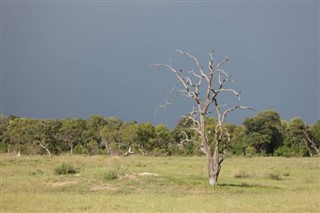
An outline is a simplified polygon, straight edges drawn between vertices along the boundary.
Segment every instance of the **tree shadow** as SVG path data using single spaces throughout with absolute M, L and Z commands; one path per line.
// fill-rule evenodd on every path
M 218 186 L 223 187 L 229 187 L 246 188 L 263 188 L 268 189 L 266 188 L 271 189 L 281 189 L 280 187 L 272 186 L 268 186 L 256 184 L 240 183 L 222 183 L 218 184 Z

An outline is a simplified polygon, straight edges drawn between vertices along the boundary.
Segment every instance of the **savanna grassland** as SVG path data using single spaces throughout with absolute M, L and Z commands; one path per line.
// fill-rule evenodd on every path
M 218 186 L 214 188 L 207 183 L 207 165 L 204 157 L 145 157 L 139 156 L 121 157 L 99 156 L 56 156 L 52 158 L 41 156 L 18 156 L 1 154 L 1 212 L 291 212 L 319 212 L 320 206 L 320 158 L 289 158 L 263 157 L 245 158 L 239 157 L 226 159 L 221 172 Z M 75 174 L 57 174 L 57 169 L 61 167 L 63 163 L 73 167 Z

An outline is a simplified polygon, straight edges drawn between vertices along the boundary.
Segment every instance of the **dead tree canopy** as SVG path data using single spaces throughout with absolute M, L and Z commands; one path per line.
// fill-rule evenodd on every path
M 219 102 L 221 94 L 230 93 L 240 100 L 240 92 L 226 86 L 230 83 L 235 82 L 227 72 L 222 69 L 223 65 L 230 60 L 227 56 L 221 61 L 215 64 L 214 57 L 214 50 L 209 54 L 210 58 L 208 62 L 208 69 L 206 70 L 201 65 L 196 57 L 188 53 L 181 50 L 176 50 L 176 52 L 188 58 L 193 62 L 194 66 L 188 70 L 177 69 L 171 64 L 153 64 L 155 68 L 163 67 L 170 71 L 176 76 L 177 80 L 174 85 L 165 98 L 165 103 L 159 106 L 155 109 L 155 113 L 160 108 L 164 108 L 174 103 L 177 96 L 183 96 L 194 102 L 192 109 L 185 117 L 187 121 L 192 121 L 193 125 L 192 130 L 199 134 L 200 141 L 198 143 L 201 150 L 206 156 L 208 161 L 208 167 L 209 185 L 217 185 L 218 178 L 223 160 L 224 160 L 227 146 L 230 140 L 229 132 L 223 126 L 225 119 L 229 113 L 237 109 L 252 109 L 251 107 L 238 105 L 228 106 Z M 214 141 L 210 141 L 208 138 L 208 134 L 206 131 L 206 118 L 210 113 L 216 117 L 217 123 L 214 128 Z

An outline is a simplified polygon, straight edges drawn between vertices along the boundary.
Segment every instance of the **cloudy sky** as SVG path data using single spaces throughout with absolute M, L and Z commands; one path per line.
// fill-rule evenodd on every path
M 228 122 L 239 124 L 246 117 L 253 116 L 263 110 L 273 109 L 278 111 L 283 119 L 289 120 L 293 117 L 300 117 L 309 123 L 313 123 L 320 118 L 319 57 L 319 1 L 150 1 L 109 1 L 35 0 L 29 1 L 1 0 L 1 112 L 7 115 L 12 114 L 23 117 L 40 118 L 63 118 L 78 117 L 87 118 L 93 114 L 119 117 L 127 121 L 135 120 L 139 122 L 165 123 L 172 128 L 183 114 L 187 113 L 192 107 L 192 103 L 182 98 L 166 110 L 160 110 L 154 118 L 154 108 L 163 103 L 167 93 L 175 82 L 175 78 L 169 71 L 162 69 L 154 69 L 150 65 L 154 63 L 169 63 L 178 68 L 186 66 L 187 61 L 175 53 L 174 49 L 182 49 L 198 57 L 205 68 L 212 48 L 218 60 L 228 56 L 232 59 L 223 68 L 237 80 L 233 87 L 241 91 L 242 97 L 240 104 L 254 106 L 255 112 L 235 112 L 229 115 Z

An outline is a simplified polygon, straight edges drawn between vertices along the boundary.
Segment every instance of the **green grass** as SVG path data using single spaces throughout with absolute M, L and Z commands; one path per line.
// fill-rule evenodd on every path
M 320 158 L 273 158 L 269 157 L 261 158 L 229 158 L 225 160 L 221 173 L 218 186 L 213 188 L 207 184 L 206 160 L 202 157 L 144 157 L 140 156 L 120 157 L 96 156 L 62 156 L 50 158 L 43 156 L 17 157 L 4 154 L 1 156 L 1 201 L 0 212 L 291 212 L 318 212 L 320 205 Z M 78 169 L 76 174 L 60 175 L 55 174 L 55 168 L 60 167 L 64 162 Z

